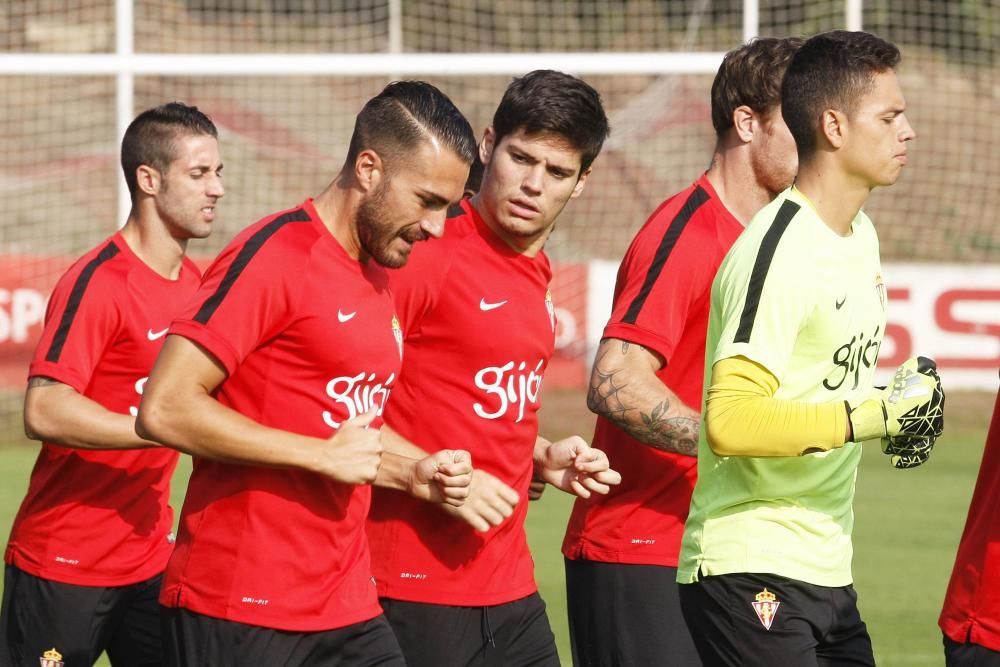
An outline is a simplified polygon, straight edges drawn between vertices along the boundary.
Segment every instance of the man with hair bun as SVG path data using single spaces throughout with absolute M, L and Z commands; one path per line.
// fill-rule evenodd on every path
M 161 595 L 168 665 L 403 665 L 401 652 L 377 600 L 364 528 L 373 483 L 402 490 L 424 501 L 460 505 L 467 493 L 471 468 L 468 452 L 450 449 L 414 459 L 383 451 L 381 415 L 395 389 L 405 350 L 385 268 L 405 265 L 414 243 L 441 235 L 447 208 L 461 199 L 476 143 L 468 122 L 444 94 L 424 81 L 392 82 L 360 110 L 344 167 L 321 194 L 249 226 L 220 253 L 188 307 L 173 324 L 146 389 L 136 428 L 142 434 L 194 456 L 194 467 L 182 513 L 176 548 L 166 571 Z

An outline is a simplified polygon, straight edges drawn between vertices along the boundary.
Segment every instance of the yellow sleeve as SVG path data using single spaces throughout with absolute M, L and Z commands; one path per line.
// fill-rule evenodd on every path
M 717 456 L 797 456 L 816 451 L 824 451 L 844 446 L 848 431 L 848 415 L 843 402 L 812 403 L 774 399 L 779 384 L 777 378 L 765 368 L 744 357 L 737 356 L 720 360 L 714 364 L 706 403 L 705 420 L 707 443 Z

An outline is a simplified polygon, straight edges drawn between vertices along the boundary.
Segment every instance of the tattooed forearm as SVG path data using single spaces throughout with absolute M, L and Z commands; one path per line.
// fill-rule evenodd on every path
M 657 449 L 692 456 L 697 454 L 700 420 L 676 398 L 664 398 L 649 409 L 639 404 L 641 399 L 635 395 L 635 390 L 626 379 L 627 373 L 621 369 L 613 369 L 601 364 L 606 354 L 596 360 L 587 397 L 588 406 L 590 410 L 608 419 L 640 441 Z M 622 342 L 622 353 L 627 352 L 628 342 Z
M 58 381 L 48 377 L 42 376 L 31 376 L 28 381 L 28 388 L 59 384 Z
M 625 430 L 638 439 L 658 449 L 693 456 L 697 455 L 700 420 L 687 417 L 675 417 L 671 418 L 657 417 L 657 412 L 664 413 L 669 406 L 669 401 L 664 401 L 649 414 L 638 412 L 643 423 L 641 428 L 631 424 L 627 426 L 620 424 Z

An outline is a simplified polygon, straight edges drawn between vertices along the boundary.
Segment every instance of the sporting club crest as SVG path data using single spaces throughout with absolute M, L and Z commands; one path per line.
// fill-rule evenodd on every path
M 875 288 L 884 312 L 887 308 L 887 291 L 880 273 L 876 273 L 875 278 Z
M 755 597 L 755 601 L 751 603 L 759 620 L 766 629 L 770 630 L 773 621 L 780 604 L 773 593 L 764 588 L 761 592 L 757 593 Z
M 554 306 L 553 304 L 551 290 L 547 290 L 545 297 L 545 303 L 546 309 L 548 313 L 550 321 L 550 325 L 553 332 L 555 331 L 555 317 Z
M 401 360 L 403 357 L 403 336 L 398 318 L 394 315 L 391 322 L 394 337 L 398 347 L 400 358 Z
M 52 649 L 45 651 L 39 659 L 40 667 L 64 667 L 63 657 L 56 649 L 52 648 Z

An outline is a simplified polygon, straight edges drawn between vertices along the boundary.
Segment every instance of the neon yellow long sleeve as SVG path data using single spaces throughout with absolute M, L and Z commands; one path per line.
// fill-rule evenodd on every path
M 817 451 L 824 451 L 844 446 L 848 431 L 848 416 L 843 402 L 815 403 L 774 399 L 779 384 L 777 378 L 765 368 L 743 357 L 732 357 L 718 361 L 713 367 L 711 382 L 707 397 L 705 419 L 707 442 L 717 456 L 796 456 Z

